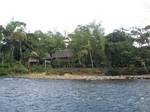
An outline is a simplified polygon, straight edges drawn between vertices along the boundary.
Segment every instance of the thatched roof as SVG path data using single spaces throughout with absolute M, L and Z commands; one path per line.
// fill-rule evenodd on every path
M 68 58 L 73 57 L 73 53 L 71 49 L 65 49 L 63 50 L 58 50 L 53 54 L 52 55 L 53 58 Z
M 32 51 L 30 55 L 30 57 L 34 58 L 38 58 L 40 56 L 34 51 Z
M 42 59 L 47 60 L 51 60 L 52 58 L 50 54 L 48 53 L 46 53 L 44 58 Z
M 39 55 L 34 51 L 33 50 L 30 54 L 29 59 L 28 57 L 28 62 L 31 63 L 38 63 L 39 61 Z

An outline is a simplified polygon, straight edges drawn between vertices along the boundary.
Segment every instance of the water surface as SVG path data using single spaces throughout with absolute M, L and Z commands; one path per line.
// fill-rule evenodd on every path
M 150 80 L 120 80 L 94 81 L 72 80 L 57 80 L 35 79 L 13 78 L 0 78 L 0 112 L 150 112 Z

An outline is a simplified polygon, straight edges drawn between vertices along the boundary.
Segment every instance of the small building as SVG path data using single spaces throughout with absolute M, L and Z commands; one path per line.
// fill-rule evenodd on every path
M 55 65 L 58 67 L 71 67 L 71 60 L 73 56 L 73 51 L 70 49 L 65 49 L 63 50 L 58 50 L 54 53 L 52 54 L 53 62 L 55 62 Z M 62 65 L 64 66 L 59 66 Z
M 28 65 L 29 67 L 33 65 L 39 64 L 39 57 L 37 53 L 33 51 L 32 51 L 28 60 Z
M 52 53 L 52 57 L 56 59 L 56 58 L 59 59 L 57 58 L 62 59 L 68 59 L 73 57 L 73 51 L 70 49 L 66 49 L 62 50 L 57 50 L 53 55 Z
M 44 58 L 43 59 L 45 67 L 46 69 L 47 65 L 51 65 L 52 58 L 50 54 L 48 53 L 46 53 Z

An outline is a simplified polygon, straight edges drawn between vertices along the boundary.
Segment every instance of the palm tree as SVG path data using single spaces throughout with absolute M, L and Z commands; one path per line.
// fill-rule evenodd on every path
M 6 27 L 5 31 L 5 35 L 6 37 L 4 41 L 5 41 L 7 45 L 11 47 L 11 51 L 12 57 L 14 57 L 15 60 L 20 61 L 21 61 L 23 49 L 23 47 L 26 47 L 31 49 L 31 47 L 28 42 L 27 40 L 27 36 L 25 30 L 26 24 L 22 22 L 16 21 L 11 21 Z

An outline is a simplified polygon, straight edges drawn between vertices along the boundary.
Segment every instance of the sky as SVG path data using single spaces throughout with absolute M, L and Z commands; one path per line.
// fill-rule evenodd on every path
M 150 1 L 148 0 L 0 0 L 0 24 L 5 26 L 5 25 L 13 19 L 25 22 L 27 25 L 27 30 L 31 32 L 41 29 L 43 32 L 50 31 L 59 31 L 62 33 L 67 32 L 65 33 L 70 33 L 75 29 L 77 25 L 84 25 L 89 23 L 93 21 L 96 21 L 97 23 L 101 23 L 105 30 L 106 34 L 111 32 L 115 29 L 118 29 L 122 27 L 126 28 L 135 27 L 133 26 L 141 27 L 150 24 Z

